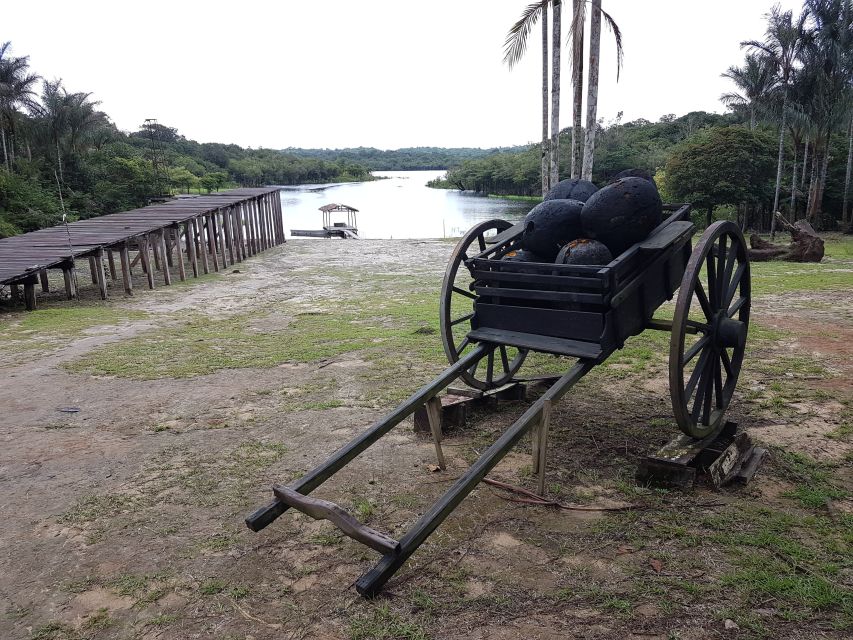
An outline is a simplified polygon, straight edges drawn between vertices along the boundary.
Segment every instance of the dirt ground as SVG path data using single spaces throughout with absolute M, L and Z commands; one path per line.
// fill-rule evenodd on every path
M 378 560 L 378 555 L 340 535 L 330 524 L 289 513 L 258 534 L 243 525 L 243 517 L 272 498 L 271 484 L 291 480 L 321 461 L 444 367 L 437 326 L 438 290 L 452 243 L 444 241 L 291 241 L 243 263 L 187 284 L 146 291 L 140 278 L 132 299 L 114 287 L 106 304 L 95 299 L 92 286 L 73 304 L 52 293 L 35 314 L 7 310 L 0 315 L 0 445 L 0 600 L 0 637 L 52 639 L 479 638 L 849 638 L 853 628 L 853 261 L 845 257 L 826 261 L 826 286 L 804 287 L 779 265 L 757 265 L 749 355 L 729 416 L 770 448 L 772 456 L 751 485 L 715 492 L 705 487 L 685 492 L 640 487 L 633 479 L 638 461 L 675 435 L 666 380 L 666 334 L 642 335 L 584 379 L 554 411 L 547 493 L 563 502 L 590 507 L 632 506 L 628 511 L 561 511 L 515 504 L 485 484 L 472 493 L 372 602 L 358 597 L 352 583 Z M 433 472 L 434 448 L 406 421 L 314 494 L 338 502 L 379 530 L 398 537 L 529 403 L 509 402 L 480 412 L 446 437 L 447 472 Z M 534 488 L 527 439 L 490 474 L 494 479 Z M 549 358 L 545 368 L 569 366 Z

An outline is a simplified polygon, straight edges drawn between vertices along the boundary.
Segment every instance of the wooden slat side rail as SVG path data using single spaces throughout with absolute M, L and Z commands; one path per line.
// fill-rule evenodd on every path
M 531 349 L 536 351 L 586 359 L 600 361 L 604 354 L 600 344 L 596 342 L 589 342 L 517 332 L 485 328 L 471 330 L 466 336 L 473 341 L 507 345 L 523 349 Z
M 640 251 L 656 251 L 664 249 L 682 235 L 686 233 L 692 233 L 696 226 L 690 221 L 678 221 L 670 224 L 660 232 L 648 238 L 639 244 Z
M 363 524 L 338 505 L 332 502 L 304 495 L 283 485 L 274 485 L 273 491 L 277 498 L 285 504 L 317 520 L 328 520 L 349 537 L 383 554 L 394 553 L 399 549 L 399 542 Z

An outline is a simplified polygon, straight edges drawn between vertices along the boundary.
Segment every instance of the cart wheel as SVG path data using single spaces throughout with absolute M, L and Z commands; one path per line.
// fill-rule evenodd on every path
M 463 236 L 454 249 L 447 267 L 442 285 L 440 305 L 440 316 L 442 340 L 446 356 L 451 364 L 457 362 L 472 344 L 467 337 L 473 315 L 473 302 L 475 295 L 470 288 L 473 280 L 462 262 L 487 248 L 488 238 L 513 226 L 505 220 L 494 219 L 475 225 Z M 528 351 L 501 345 L 485 358 L 485 366 L 482 360 L 461 374 L 461 379 L 470 386 L 482 390 L 488 390 L 508 383 L 521 366 Z
M 725 412 L 731 400 L 743 362 L 750 311 L 750 268 L 746 244 L 740 228 L 731 221 L 717 221 L 705 231 L 694 248 L 682 279 L 673 318 L 670 348 L 670 391 L 675 418 L 681 430 L 690 437 L 702 438 L 711 434 L 721 426 Z

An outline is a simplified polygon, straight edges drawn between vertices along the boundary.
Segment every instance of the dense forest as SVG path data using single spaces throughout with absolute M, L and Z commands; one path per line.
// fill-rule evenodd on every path
M 85 218 L 143 206 L 153 198 L 182 191 L 219 189 L 239 185 L 319 183 L 364 180 L 372 177 L 365 166 L 342 157 L 328 160 L 264 149 L 251 151 L 233 144 L 201 143 L 186 139 L 174 128 L 149 121 L 133 132 L 121 132 L 99 108 L 91 93 L 70 92 L 60 80 L 46 81 L 30 70 L 28 56 L 14 56 L 10 43 L 0 43 L 0 230 L 0 238 L 59 223 L 63 209 L 71 219 Z
M 462 162 L 430 185 L 506 195 L 541 195 L 546 189 L 549 158 L 552 184 L 555 177 L 584 177 L 602 185 L 623 169 L 640 168 L 652 172 L 665 200 L 690 202 L 708 217 L 731 217 L 746 227 L 763 230 L 775 224 L 774 210 L 793 218 L 804 218 L 820 229 L 839 229 L 850 232 L 853 225 L 850 190 L 853 161 L 853 6 L 849 0 L 806 0 L 799 15 L 773 6 L 767 15 L 765 38 L 740 43 L 745 52 L 744 64 L 720 71 L 735 88 L 719 98 L 732 111 L 724 116 L 698 111 L 681 117 L 665 116 L 655 123 L 639 120 L 622 124 L 621 117 L 608 124 L 588 119 L 586 128 L 581 128 L 578 75 L 572 77 L 575 94 L 573 126 L 548 139 L 546 126 L 542 143 L 517 152 L 503 152 Z M 550 5 L 544 0 L 531 5 L 508 35 L 507 60 L 511 65 L 525 49 L 518 44 Z M 592 85 L 587 101 L 595 107 L 597 86 Z M 552 93 L 559 91 L 559 74 L 555 75 Z M 543 116 L 547 116 L 547 104 L 543 103 Z M 547 82 L 541 91 L 546 98 Z
M 382 150 L 370 147 L 335 149 L 310 149 L 288 148 L 283 152 L 301 158 L 314 158 L 333 162 L 344 160 L 362 165 L 373 171 L 404 170 L 440 170 L 455 166 L 466 159 L 481 158 L 497 153 L 504 152 L 523 151 L 527 146 L 486 149 L 474 148 L 450 148 L 428 147 L 403 148 L 395 150 Z

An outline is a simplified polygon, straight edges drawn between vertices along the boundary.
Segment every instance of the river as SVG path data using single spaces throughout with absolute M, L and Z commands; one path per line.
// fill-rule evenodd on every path
M 427 188 L 426 183 L 431 179 L 443 175 L 444 171 L 378 171 L 373 174 L 387 178 L 369 182 L 320 185 L 287 186 L 281 193 L 285 228 L 289 238 L 291 229 L 322 229 L 322 215 L 318 208 L 329 203 L 345 204 L 358 209 L 357 222 L 360 237 L 373 239 L 458 237 L 479 221 L 499 218 L 514 222 L 520 220 L 535 204 L 528 202 L 486 197 L 450 190 Z M 332 221 L 346 221 L 346 213 L 332 214 Z

